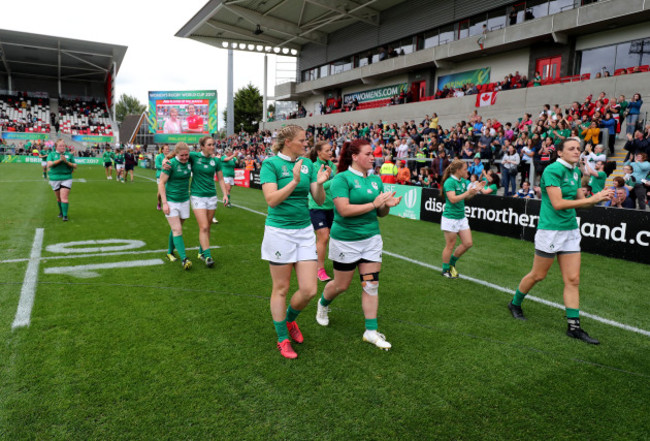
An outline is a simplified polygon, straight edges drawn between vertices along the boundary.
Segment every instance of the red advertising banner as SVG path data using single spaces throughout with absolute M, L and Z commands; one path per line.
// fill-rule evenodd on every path
M 250 186 L 250 170 L 239 169 L 235 169 L 235 175 L 234 182 L 235 180 L 235 185 L 249 188 Z

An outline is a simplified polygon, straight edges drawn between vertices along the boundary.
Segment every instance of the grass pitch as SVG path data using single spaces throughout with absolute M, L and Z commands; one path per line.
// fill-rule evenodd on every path
M 275 348 L 275 336 L 268 305 L 271 282 L 267 264 L 259 259 L 265 217 L 242 208 L 219 209 L 211 238 L 216 266 L 209 270 L 189 251 L 194 267 L 185 273 L 178 262 L 124 267 L 137 261 L 164 259 L 169 228 L 162 214 L 155 209 L 155 186 L 152 171 L 138 169 L 135 184 L 104 180 L 102 166 L 79 166 L 73 186 L 68 224 L 58 219 L 54 198 L 35 164 L 0 164 L 0 261 L 0 440 L 260 439 L 319 440 L 449 439 L 460 440 L 540 439 L 649 439 L 650 337 L 585 318 L 582 326 L 602 343 L 595 347 L 568 338 L 562 310 L 525 300 L 526 323 L 512 319 L 506 307 L 510 295 L 468 280 L 447 280 L 430 268 L 385 254 L 380 284 L 379 327 L 394 347 L 387 353 L 361 341 L 364 323 L 360 303 L 360 286 L 356 283 L 333 303 L 329 328 L 316 324 L 314 301 L 298 318 L 306 343 L 294 346 L 300 358 L 285 361 Z M 647 266 L 583 253 L 581 310 L 631 326 L 650 331 Z M 530 267 L 534 252 L 532 243 L 474 232 L 474 246 L 458 263 L 460 273 L 513 290 Z M 385 250 L 438 267 L 444 241 L 438 225 L 390 217 L 380 220 Z M 44 240 L 30 327 L 12 329 L 36 228 L 44 228 Z M 91 252 L 81 259 L 46 249 L 51 245 L 79 241 L 104 241 L 110 239 L 144 241 L 145 245 L 122 251 Z M 561 304 L 562 278 L 556 265 L 531 294 Z M 259 190 L 234 188 L 232 203 L 264 213 L 267 207 Z M 184 235 L 186 247 L 199 246 L 196 220 L 188 219 Z M 59 274 L 55 268 L 110 263 L 117 267 Z M 85 244 L 76 247 L 117 246 Z

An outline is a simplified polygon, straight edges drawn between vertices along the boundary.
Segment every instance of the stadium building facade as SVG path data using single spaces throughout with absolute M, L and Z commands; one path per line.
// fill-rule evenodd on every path
M 536 72 L 540 72 L 542 87 L 530 87 L 500 92 L 495 105 L 482 109 L 481 114 L 506 119 L 520 117 L 524 111 L 538 112 L 542 103 L 567 105 L 574 101 L 582 102 L 587 95 L 606 91 L 608 96 L 633 93 L 650 94 L 650 29 L 647 25 L 650 14 L 650 3 L 639 0 L 608 0 L 604 1 L 570 0 L 493 1 L 485 0 L 406 0 L 383 5 L 387 8 L 377 12 L 377 20 L 360 20 L 327 34 L 326 41 L 310 41 L 301 45 L 297 55 L 297 80 L 275 86 L 275 100 L 295 103 L 294 107 L 304 109 L 305 117 L 296 119 L 297 124 L 328 123 L 338 124 L 349 121 L 399 121 L 416 119 L 436 111 L 442 124 L 454 123 L 465 118 L 475 107 L 476 97 L 465 96 L 455 99 L 432 101 L 438 90 L 469 82 L 479 85 L 501 81 L 508 75 L 518 73 L 532 81 Z M 361 105 L 352 113 L 336 111 L 321 115 L 320 108 L 336 107 L 337 100 L 344 104 L 355 99 Z M 386 109 L 387 101 L 403 90 L 410 103 Z M 266 124 L 266 128 L 276 128 L 288 123 L 279 113 L 274 121 Z M 637 67 L 640 73 L 620 75 L 622 69 Z

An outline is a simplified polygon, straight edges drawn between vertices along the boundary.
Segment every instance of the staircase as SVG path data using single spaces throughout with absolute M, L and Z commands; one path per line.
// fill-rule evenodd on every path
M 627 140 L 624 133 L 623 137 L 615 142 L 615 155 L 606 157 L 608 161 L 616 161 L 617 167 L 607 179 L 605 188 L 613 186 L 613 178 L 617 176 L 623 177 L 624 174 L 623 169 L 624 160 L 627 153 L 623 148 Z

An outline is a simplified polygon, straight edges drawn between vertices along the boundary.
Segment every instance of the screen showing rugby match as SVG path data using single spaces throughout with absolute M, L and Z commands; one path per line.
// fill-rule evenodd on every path
M 169 143 L 180 142 L 197 143 L 200 137 L 212 134 L 217 132 L 217 90 L 202 90 L 200 91 L 159 91 L 149 92 L 149 109 L 148 120 L 150 133 L 154 133 L 154 143 Z

